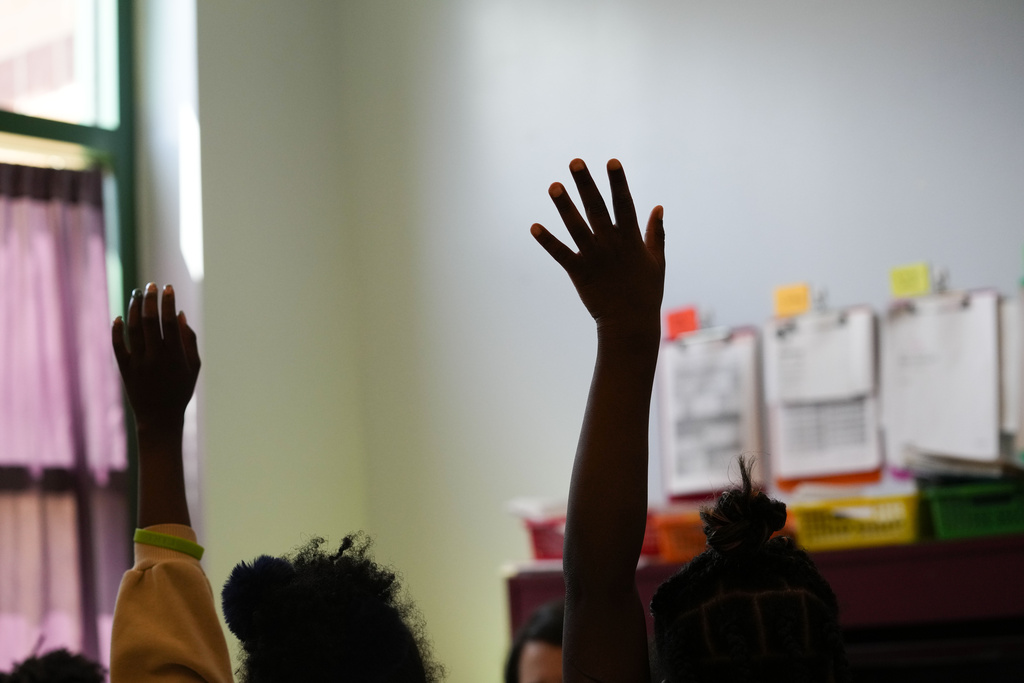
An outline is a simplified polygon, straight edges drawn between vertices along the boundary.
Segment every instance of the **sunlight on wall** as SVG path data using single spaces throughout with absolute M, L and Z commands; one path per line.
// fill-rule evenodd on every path
M 179 109 L 178 164 L 179 190 L 179 242 L 181 253 L 193 282 L 202 282 L 204 273 L 201 166 L 200 157 L 200 135 L 199 124 L 194 107 L 183 103 Z

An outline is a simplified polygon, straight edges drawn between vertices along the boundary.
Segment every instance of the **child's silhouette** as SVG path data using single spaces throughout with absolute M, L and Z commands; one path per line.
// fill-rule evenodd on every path
M 135 565 L 123 578 L 114 615 L 111 677 L 113 681 L 232 681 L 232 673 L 226 643 L 215 612 L 213 593 L 198 560 L 203 553 L 190 526 L 182 466 L 182 435 L 184 412 L 194 390 L 200 366 L 196 336 L 182 313 L 176 314 L 173 288 L 166 286 L 160 303 L 156 285 L 134 291 L 125 323 L 119 316 L 113 323 L 113 346 L 128 397 L 135 415 L 139 450 L 139 491 Z M 290 558 L 264 556 L 236 566 L 222 593 L 226 622 L 242 643 L 241 679 L 249 683 L 296 681 L 309 682 L 347 680 L 412 683 L 425 683 L 438 679 L 441 669 L 431 661 L 421 622 L 411 604 L 403 598 L 395 574 L 373 562 L 368 553 L 369 540 L 359 535 L 345 537 L 337 551 L 322 549 L 323 539 L 314 539 Z
M 634 580 L 646 523 L 649 409 L 660 341 L 660 310 L 665 272 L 663 208 L 654 207 L 642 236 L 621 163 L 613 159 L 607 164 L 614 219 L 584 164 L 579 158 L 569 165 L 588 219 L 584 220 L 561 184 L 553 184 L 548 191 L 578 251 L 573 251 L 537 223 L 530 230 L 539 243 L 565 269 L 597 325 L 597 359 L 571 480 L 564 555 L 566 592 L 563 676 L 565 681 L 646 682 L 650 677 L 644 610 Z M 848 677 L 834 596 L 807 556 L 787 539 L 768 539 L 785 521 L 785 507 L 753 488 L 745 465 L 741 463 L 743 486 L 725 493 L 713 508 L 701 513 L 710 547 L 660 588 L 653 602 L 659 675 L 670 681 L 842 681 Z

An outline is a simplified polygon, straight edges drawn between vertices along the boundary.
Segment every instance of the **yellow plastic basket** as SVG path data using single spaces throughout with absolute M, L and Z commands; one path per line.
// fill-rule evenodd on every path
M 795 521 L 800 544 L 809 551 L 843 549 L 915 542 L 918 535 L 918 494 L 866 498 L 864 497 L 817 501 L 810 503 L 794 503 L 788 507 Z

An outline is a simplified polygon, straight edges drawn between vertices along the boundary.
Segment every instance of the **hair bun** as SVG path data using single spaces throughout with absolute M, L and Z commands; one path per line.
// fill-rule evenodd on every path
M 261 604 L 276 591 L 290 583 L 296 573 L 295 567 L 287 560 L 262 554 L 250 564 L 243 561 L 237 564 L 232 571 L 222 590 L 222 604 L 225 620 L 232 633 L 244 643 L 253 639 L 256 635 L 257 626 L 255 616 Z
M 761 491 L 755 491 L 751 482 L 748 463 L 740 457 L 741 487 L 727 490 L 718 498 L 713 507 L 702 509 L 700 514 L 708 545 L 723 556 L 747 554 L 762 548 L 774 532 L 782 528 L 786 521 L 786 505 L 769 497 Z

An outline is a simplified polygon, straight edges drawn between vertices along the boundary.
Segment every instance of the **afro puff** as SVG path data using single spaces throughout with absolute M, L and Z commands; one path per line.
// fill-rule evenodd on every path
M 225 619 L 243 647 L 239 679 L 247 683 L 298 681 L 335 681 L 435 683 L 444 673 L 431 659 L 422 621 L 412 604 L 404 598 L 396 573 L 375 563 L 369 556 L 370 539 L 361 535 L 347 535 L 336 552 L 325 551 L 323 538 L 314 538 L 289 558 L 262 556 L 250 563 L 239 563 L 232 572 L 221 593 Z
M 275 592 L 290 583 L 297 573 L 289 560 L 266 555 L 262 555 L 249 564 L 241 562 L 233 569 L 222 591 L 222 604 L 226 623 L 234 635 L 244 644 L 256 640 L 261 616 L 260 607 L 265 604 L 273 604 L 273 596 Z

